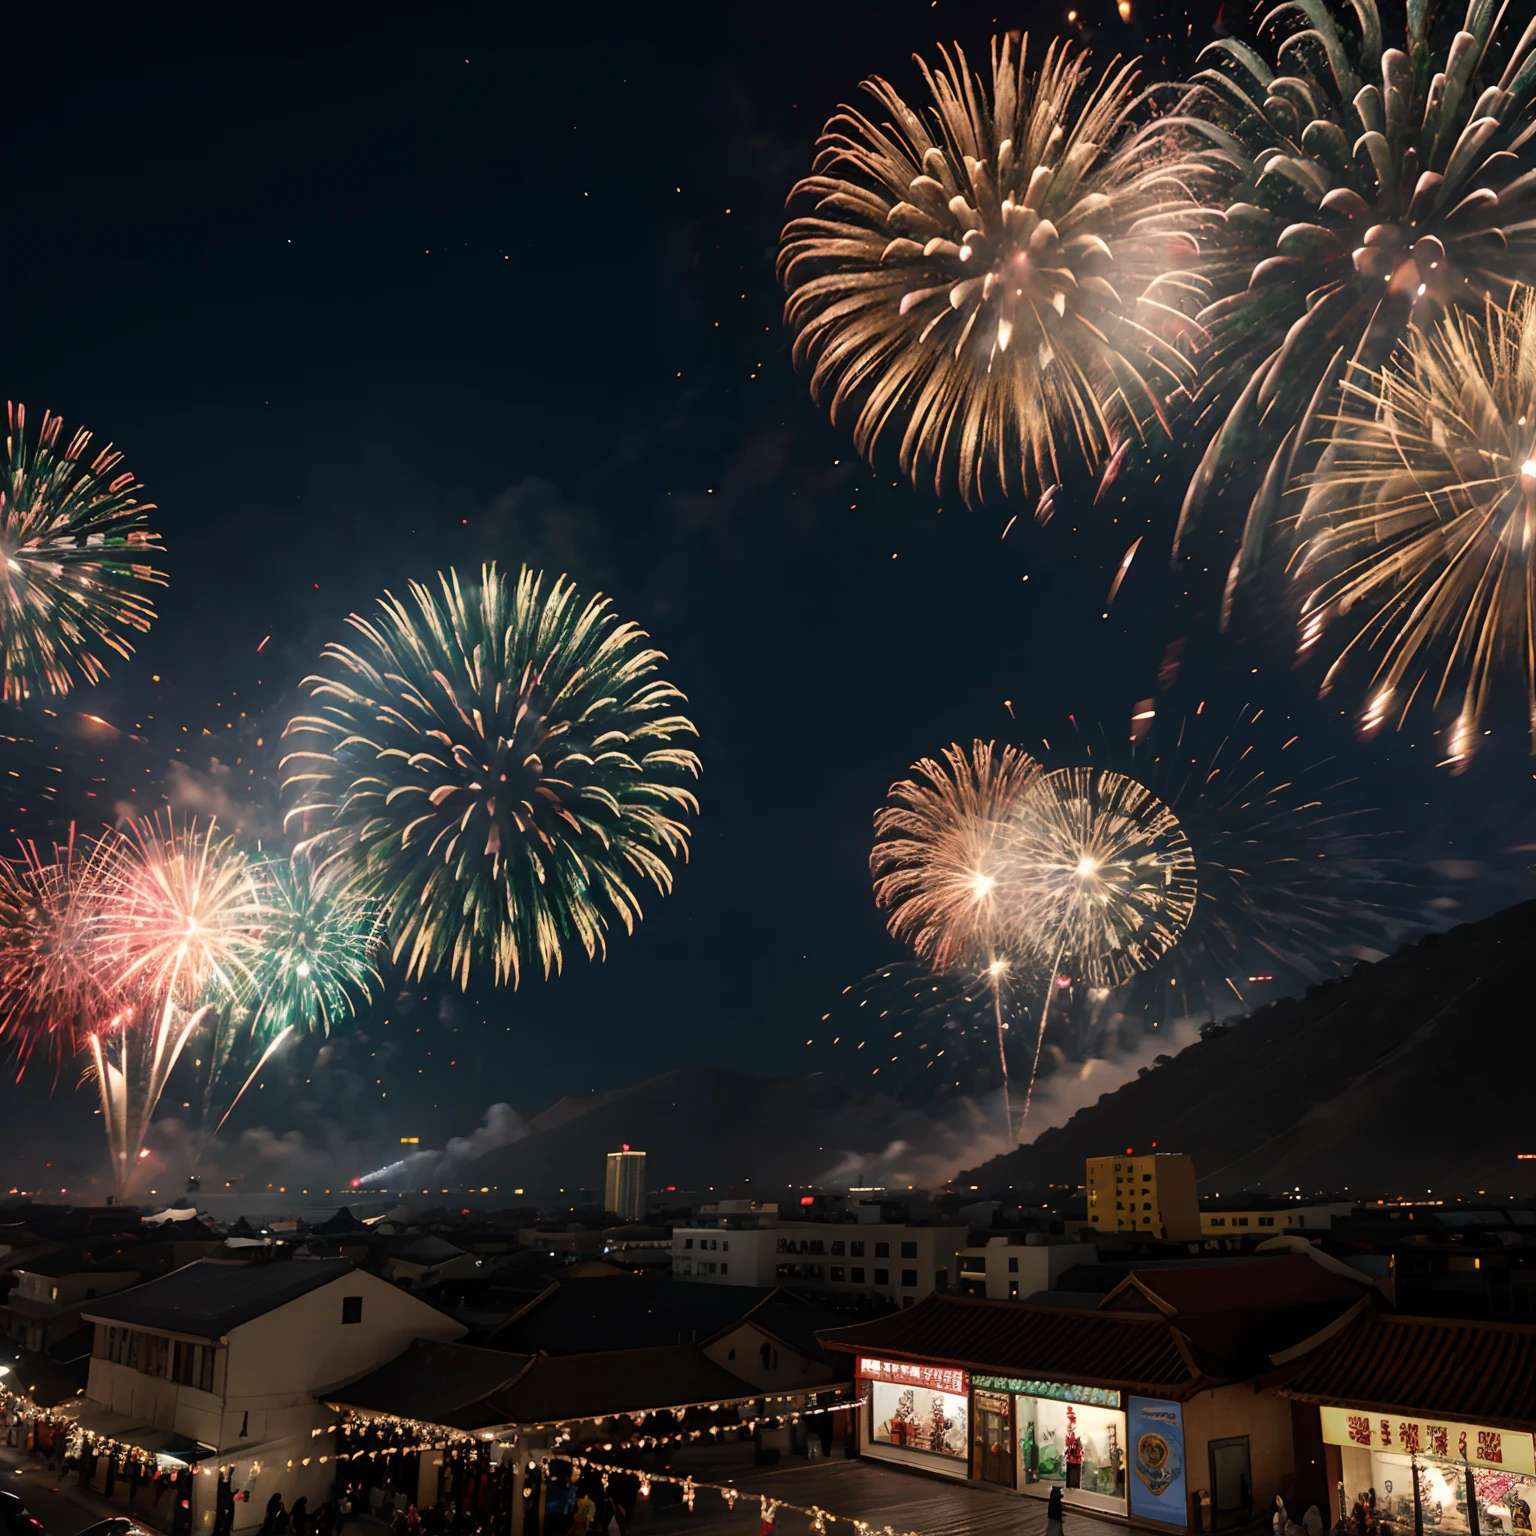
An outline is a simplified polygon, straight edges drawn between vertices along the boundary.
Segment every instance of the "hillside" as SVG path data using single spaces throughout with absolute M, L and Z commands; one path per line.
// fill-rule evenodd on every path
M 561 1100 L 530 1122 L 527 1136 L 482 1155 L 462 1172 L 466 1183 L 525 1189 L 531 1197 L 582 1188 L 601 1190 L 607 1153 L 626 1143 L 648 1154 L 646 1181 L 649 1189 L 718 1190 L 749 1181 L 772 1192 L 788 1185 L 831 1182 L 839 1167 L 856 1175 L 845 1182 L 862 1183 L 858 1168 L 879 1162 L 882 1178 L 893 1180 L 904 1153 L 913 1153 L 910 1183 L 943 1178 L 973 1144 L 969 1125 L 939 1121 L 880 1094 L 854 1090 L 825 1073 L 766 1079 L 717 1068 L 697 1067 L 668 1072 L 632 1087 Z
M 1202 1192 L 1348 1189 L 1367 1194 L 1536 1193 L 1536 1162 L 1518 1162 L 1516 1154 L 1536 1152 L 1528 1095 L 1536 1078 L 1536 1017 L 1532 964 L 1536 956 L 1536 901 L 1439 935 L 1432 935 L 1376 964 L 1362 964 L 1347 977 L 1309 989 L 1305 997 L 1275 1004 L 1196 1044 L 1024 1146 L 958 1177 L 991 1193 L 1083 1181 L 1085 1157 L 1129 1147 L 1191 1153 Z

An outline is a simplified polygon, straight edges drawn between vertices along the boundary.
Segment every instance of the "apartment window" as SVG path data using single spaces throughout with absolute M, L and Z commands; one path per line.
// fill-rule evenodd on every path
M 1258 1225 L 1262 1227 L 1266 1226 L 1273 1227 L 1275 1222 L 1273 1217 L 1268 1217 L 1260 1216 L 1258 1219 Z
M 908 1288 L 915 1288 L 918 1283 L 918 1272 L 914 1269 L 903 1269 L 901 1272 L 901 1286 Z
M 1117 1211 L 1125 1209 L 1123 1202 L 1117 1200 L 1116 1205 Z
M 1143 1202 L 1142 1207 L 1142 1211 L 1151 1211 L 1152 1207 L 1151 1202 Z
M 342 1314 L 341 1321 L 343 1325 L 360 1324 L 362 1320 L 363 1296 L 347 1296 L 342 1298 Z
M 1009 1257 L 1007 1267 L 1008 1273 L 1013 1274 L 1018 1273 L 1019 1262 L 1017 1257 Z
M 1219 1227 L 1225 1227 L 1227 1219 L 1219 1217 L 1214 1217 L 1210 1219 L 1212 1228 Z
M 851 1271 L 851 1278 L 853 1283 L 864 1283 L 865 1279 L 865 1269 L 862 1267 L 853 1267 Z
M 849 1255 L 852 1257 L 865 1257 L 865 1242 L 862 1240 L 850 1240 L 849 1245 Z
M 722 1262 L 720 1266 L 720 1273 L 723 1275 L 728 1273 L 728 1262 Z
M 1235 1217 L 1233 1224 L 1236 1226 L 1247 1227 L 1249 1224 L 1249 1218 L 1245 1217 Z
M 917 1246 L 916 1242 L 902 1242 L 900 1246 L 900 1256 L 904 1259 L 913 1259 L 917 1258 Z
M 706 1269 L 707 1273 L 712 1274 L 717 1273 L 718 1267 L 714 1261 L 707 1264 Z
M 831 1243 L 830 1250 L 831 1255 L 835 1257 L 840 1257 L 845 1255 L 846 1249 L 846 1243 L 842 1240 L 835 1240 Z
M 877 1285 L 889 1285 L 889 1270 L 877 1267 L 874 1271 L 874 1283 Z
M 830 1270 L 830 1279 L 834 1282 L 843 1282 L 845 1278 L 845 1269 L 841 1266 L 832 1266 Z
M 810 1240 L 809 1246 L 809 1250 L 812 1254 L 823 1255 L 825 1246 L 823 1239 Z
M 691 1250 L 694 1246 L 694 1241 L 692 1237 L 684 1239 L 684 1246 L 683 1244 L 685 1250 Z
M 727 1239 L 723 1240 L 722 1247 L 723 1251 L 729 1251 L 729 1240 Z
M 889 1258 L 890 1246 L 888 1242 L 875 1242 L 874 1258 Z
M 1152 1182 L 1152 1174 L 1142 1174 L 1142 1183 L 1148 1183 Z

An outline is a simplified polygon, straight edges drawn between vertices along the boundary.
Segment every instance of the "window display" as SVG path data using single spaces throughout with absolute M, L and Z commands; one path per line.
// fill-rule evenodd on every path
M 1061 1486 L 1067 1502 L 1124 1512 L 1126 1500 L 1124 1414 L 1118 1410 L 1041 1398 L 1017 1398 L 1020 1487 L 1044 1496 L 1053 1484 Z
M 968 1418 L 966 1397 L 919 1385 L 874 1381 L 869 1383 L 871 1410 L 871 1439 L 874 1443 L 966 1461 L 968 1453 Z
M 1477 1529 L 1485 1536 L 1501 1532 L 1522 1536 L 1531 1530 L 1531 1512 L 1536 1503 L 1536 1451 L 1530 1433 L 1419 1416 L 1412 1418 L 1340 1406 L 1323 1406 L 1320 1411 L 1324 1442 L 1338 1448 L 1340 1477 L 1335 1515 L 1354 1530 L 1411 1533 L 1415 1527 L 1413 1469 L 1417 1463 L 1419 1500 L 1424 1529 L 1455 1536 L 1471 1531 L 1467 1508 L 1467 1478 L 1470 1473 L 1477 1502 Z

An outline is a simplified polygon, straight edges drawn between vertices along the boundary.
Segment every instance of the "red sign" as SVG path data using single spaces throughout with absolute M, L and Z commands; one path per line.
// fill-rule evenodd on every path
M 867 1379 L 920 1387 L 959 1396 L 967 1395 L 969 1387 L 968 1373 L 960 1368 L 887 1361 L 859 1356 L 857 1363 L 857 1375 Z

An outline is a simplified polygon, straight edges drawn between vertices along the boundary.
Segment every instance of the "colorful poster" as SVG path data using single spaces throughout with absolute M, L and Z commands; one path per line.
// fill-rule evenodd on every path
M 1128 1397 L 1127 1434 L 1130 1463 L 1129 1491 L 1132 1516 L 1183 1528 L 1187 1523 L 1184 1441 L 1180 1403 L 1132 1396 Z

